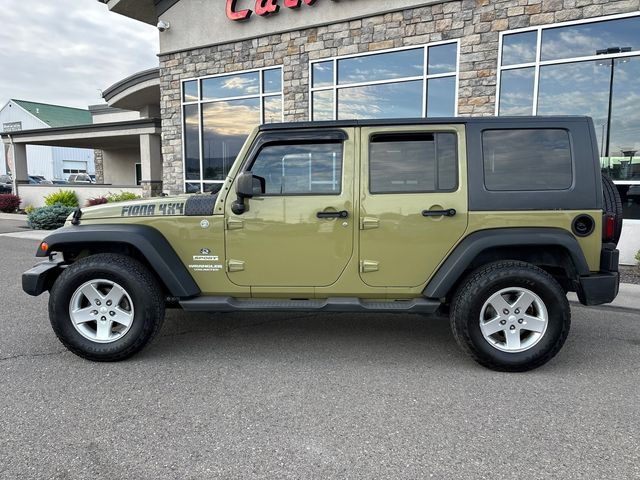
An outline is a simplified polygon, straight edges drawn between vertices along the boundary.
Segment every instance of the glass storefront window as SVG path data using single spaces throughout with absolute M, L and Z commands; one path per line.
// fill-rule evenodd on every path
M 535 69 L 532 67 L 502 71 L 500 91 L 499 115 L 523 116 L 532 115 L 533 95 L 535 76 Z
M 621 48 L 628 48 L 632 50 L 640 50 L 640 17 L 630 17 L 590 23 L 551 28 L 543 30 L 541 57 L 541 61 L 590 56 L 596 55 L 602 50 Z
M 512 65 L 536 62 L 537 40 L 537 30 L 528 32 L 505 35 L 503 39 L 502 60 L 502 65 Z
M 219 190 L 228 172 L 251 130 L 261 123 L 281 122 L 283 118 L 282 81 L 282 69 L 278 67 L 246 72 L 242 72 L 183 82 L 184 102 L 195 102 L 183 106 L 184 134 L 185 191 L 189 193 L 202 192 L 215 192 Z M 202 98 L 198 101 L 198 89 Z
M 458 54 L 459 42 L 453 41 L 417 47 L 405 48 L 375 53 L 320 60 L 311 63 L 310 116 L 312 120 L 359 119 L 373 118 L 432 117 L 455 116 L 457 111 Z M 337 79 L 334 74 L 337 67 Z
M 422 81 L 406 82 L 358 87 L 342 88 L 338 94 L 338 119 L 342 120 L 349 119 L 383 118 L 409 118 L 422 116 L 422 106 L 414 100 L 422 97 Z
M 500 75 L 496 113 L 502 115 L 587 115 L 593 119 L 600 156 L 602 171 L 612 177 L 623 194 L 627 194 L 626 218 L 640 219 L 635 193 L 640 186 L 640 87 L 640 13 L 633 13 L 586 22 L 571 22 L 560 25 L 538 27 L 504 34 L 502 38 Z M 535 59 L 535 50 L 540 44 L 540 59 Z M 525 68 L 517 67 L 523 63 L 527 64 Z
M 366 83 L 374 81 L 415 77 L 422 77 L 424 66 L 424 54 L 423 49 L 413 49 L 348 58 L 338 60 L 338 83 L 341 85 L 357 83 Z

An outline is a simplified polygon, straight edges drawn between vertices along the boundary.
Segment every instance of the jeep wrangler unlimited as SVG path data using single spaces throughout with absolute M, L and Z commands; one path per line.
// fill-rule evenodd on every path
M 582 305 L 601 305 L 616 298 L 619 283 L 617 242 L 622 223 L 620 198 L 609 178 L 602 178 L 593 123 L 586 117 L 538 117 L 530 118 L 467 118 L 318 122 L 259 126 L 248 138 L 218 194 L 155 198 L 76 210 L 64 226 L 41 242 L 36 256 L 49 258 L 23 275 L 23 290 L 34 296 L 50 290 L 49 317 L 57 337 L 74 353 L 94 361 L 121 361 L 142 349 L 160 329 L 167 305 L 191 311 L 223 312 L 238 311 L 391 312 L 449 315 L 453 333 L 460 346 L 482 365 L 496 370 L 521 371 L 536 368 L 551 359 L 565 343 L 571 322 L 567 292 L 576 292 Z

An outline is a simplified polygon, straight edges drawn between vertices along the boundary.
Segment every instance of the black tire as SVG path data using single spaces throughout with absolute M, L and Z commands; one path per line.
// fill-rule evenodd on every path
M 96 254 L 80 260 L 66 268 L 56 281 L 50 293 L 49 306 L 49 318 L 54 331 L 62 343 L 71 351 L 79 356 L 92 361 L 111 362 L 127 359 L 144 348 L 159 331 L 164 319 L 164 300 L 160 286 L 155 278 L 146 267 L 136 260 L 123 255 L 111 254 Z M 129 328 L 121 337 L 110 343 L 99 343 L 86 338 L 76 328 L 71 321 L 70 304 L 75 291 L 85 283 L 98 279 L 112 281 L 123 287 L 129 296 L 133 305 L 133 319 Z
M 618 190 L 611 178 L 603 174 L 602 176 L 602 180 L 604 199 L 604 210 L 606 214 L 614 215 L 615 220 L 614 239 L 614 243 L 617 245 L 621 235 L 623 224 L 623 208 L 621 198 Z
M 546 363 L 556 355 L 563 345 L 569 333 L 571 319 L 569 303 L 563 289 L 554 278 L 539 268 L 527 263 L 518 261 L 499 261 L 481 267 L 468 276 L 459 288 L 452 301 L 450 318 L 453 334 L 459 346 L 483 366 L 498 371 L 518 372 L 532 370 Z M 483 335 L 480 325 L 483 306 L 496 293 L 509 288 L 522 288 L 534 293 L 541 299 L 548 313 L 546 329 L 534 345 L 524 351 L 516 352 L 503 351 L 490 344 Z

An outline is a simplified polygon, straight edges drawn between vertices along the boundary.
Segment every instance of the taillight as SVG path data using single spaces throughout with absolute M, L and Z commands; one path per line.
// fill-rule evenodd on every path
M 606 242 L 610 242 L 614 240 L 615 232 L 615 216 L 610 214 L 606 214 L 604 220 L 604 225 L 603 240 Z

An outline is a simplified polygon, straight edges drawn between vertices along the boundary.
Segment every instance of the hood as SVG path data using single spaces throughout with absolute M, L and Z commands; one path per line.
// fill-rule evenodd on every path
M 89 207 L 82 207 L 82 213 L 81 220 L 105 219 L 110 218 L 152 217 L 182 216 L 187 214 L 187 204 L 191 196 L 187 195 L 182 196 L 166 197 L 157 197 L 131 201 L 105 204 Z

